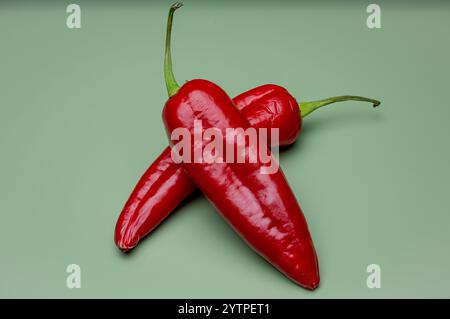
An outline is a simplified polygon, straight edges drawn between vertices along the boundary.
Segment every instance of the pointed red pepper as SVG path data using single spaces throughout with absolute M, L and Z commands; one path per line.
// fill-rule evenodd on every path
M 267 174 L 261 173 L 265 166 L 260 157 L 253 163 L 246 162 L 240 163 L 236 161 L 228 162 L 223 154 L 224 163 L 216 162 L 195 161 L 201 159 L 183 159 L 181 164 L 190 178 L 244 240 L 258 253 L 292 280 L 305 288 L 312 289 L 316 288 L 320 281 L 317 257 L 304 216 L 281 170 Z M 221 134 L 215 137 L 215 142 L 224 145 L 230 145 L 227 135 L 228 129 L 241 129 L 246 130 L 251 127 L 248 121 L 243 118 L 231 99 L 218 85 L 206 80 L 191 80 L 179 88 L 172 74 L 167 84 L 170 97 L 163 110 L 163 120 L 172 146 L 178 143 L 178 139 L 172 139 L 172 132 L 181 129 L 188 132 L 191 138 L 188 146 L 191 154 L 196 154 L 200 147 L 200 154 L 204 154 L 206 145 L 210 142 L 203 134 L 208 129 L 218 130 Z M 250 157 L 256 153 L 256 146 L 247 141 L 243 150 Z M 196 121 L 202 124 L 201 143 L 195 142 Z M 178 6 L 171 6 L 169 17 L 170 20 Z M 234 138 L 231 144 L 236 150 L 240 147 Z
M 319 283 L 319 271 L 317 257 L 304 216 L 281 170 L 271 174 L 262 174 L 261 170 L 264 165 L 259 158 L 256 163 L 209 163 L 181 162 L 183 167 L 190 178 L 245 241 L 258 253 L 292 280 L 305 288 L 314 289 Z M 194 124 L 196 120 L 202 121 L 203 130 L 214 128 L 222 132 L 222 144 L 226 145 L 226 129 L 231 128 L 241 128 L 245 130 L 251 126 L 234 106 L 232 101 L 222 89 L 213 83 L 206 80 L 192 80 L 183 85 L 176 94 L 169 99 L 163 110 L 163 118 L 169 138 L 175 129 L 184 128 L 194 137 Z M 253 147 L 245 143 L 245 154 L 252 154 Z M 195 144 L 191 143 L 191 154 L 195 154 Z M 204 147 L 209 141 L 205 140 L 200 151 L 204 152 Z M 179 142 L 171 140 L 171 143 Z

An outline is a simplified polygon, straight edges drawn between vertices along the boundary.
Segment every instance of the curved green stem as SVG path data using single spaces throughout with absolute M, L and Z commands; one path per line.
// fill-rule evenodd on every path
M 316 101 L 308 102 L 299 102 L 299 106 L 301 113 L 301 117 L 303 118 L 305 117 L 315 110 L 329 104 L 340 102 L 353 100 L 354 101 L 358 101 L 369 102 L 373 104 L 373 107 L 380 105 L 380 101 L 373 99 L 360 96 L 345 95 L 343 96 L 338 96 Z
M 169 97 L 175 95 L 178 91 L 180 87 L 176 81 L 173 72 L 172 68 L 171 49 L 171 36 L 173 17 L 175 10 L 179 9 L 183 4 L 179 2 L 175 2 L 171 7 L 169 11 L 167 23 L 166 38 L 165 48 L 164 71 L 165 82 Z

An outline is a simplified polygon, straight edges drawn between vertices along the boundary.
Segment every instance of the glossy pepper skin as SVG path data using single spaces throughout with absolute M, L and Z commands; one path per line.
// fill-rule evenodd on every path
M 308 289 L 315 289 L 320 281 L 317 257 L 304 216 L 281 170 L 271 174 L 261 174 L 262 163 L 259 158 L 257 163 L 210 163 L 182 162 L 181 164 L 191 179 L 245 241 L 257 252 L 288 277 L 298 284 Z M 213 83 L 205 80 L 192 80 L 183 85 L 178 92 L 168 100 L 163 111 L 163 118 L 169 139 L 174 129 L 183 128 L 194 134 L 194 120 L 202 121 L 203 130 L 214 128 L 221 130 L 223 135 L 222 140 L 224 146 L 226 142 L 225 128 L 241 128 L 246 129 L 251 126 L 234 106 L 232 101 L 222 89 Z M 253 150 L 247 143 L 245 147 L 247 154 Z M 194 146 L 191 142 L 191 151 L 194 152 Z M 204 140 L 204 145 L 209 142 Z
M 302 118 L 300 115 L 300 110 L 299 105 L 294 97 L 284 88 L 280 86 L 272 84 L 267 84 L 252 89 L 239 95 L 233 99 L 234 104 L 241 114 L 248 122 L 252 126 L 256 128 L 268 128 L 268 134 L 267 140 L 271 142 L 270 133 L 270 128 L 279 128 L 279 141 L 278 145 L 271 145 L 272 147 L 277 146 L 285 146 L 293 144 L 299 135 L 302 127 Z
M 139 241 L 154 229 L 185 199 L 196 190 L 196 186 L 192 182 L 182 167 L 173 162 L 170 153 L 170 147 L 167 147 L 143 174 L 129 198 L 125 204 L 116 224 L 115 233 L 115 243 L 122 251 L 127 251 L 135 247 Z M 300 133 L 302 122 L 298 105 L 295 99 L 285 88 L 271 84 L 267 84 L 255 88 L 236 96 L 233 100 L 235 107 L 240 111 L 242 116 L 255 128 L 267 128 L 269 133 L 271 128 L 279 128 L 279 146 L 291 145 Z M 270 141 L 270 133 L 267 140 Z

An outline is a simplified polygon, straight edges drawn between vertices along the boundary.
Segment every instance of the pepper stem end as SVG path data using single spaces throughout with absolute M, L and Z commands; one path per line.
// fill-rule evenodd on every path
M 171 53 L 171 37 L 173 18 L 174 13 L 177 9 L 181 8 L 183 4 L 180 2 L 176 2 L 170 7 L 168 16 L 166 34 L 165 52 L 164 67 L 164 76 L 167 90 L 169 97 L 175 95 L 178 91 L 180 87 L 177 82 L 174 76 L 173 71 Z
M 338 102 L 351 101 L 360 101 L 372 103 L 374 108 L 378 106 L 382 103 L 377 100 L 365 97 L 359 96 L 347 95 L 342 96 L 338 96 L 316 101 L 308 102 L 300 102 L 299 105 L 302 119 L 317 109 L 323 106 L 331 104 Z

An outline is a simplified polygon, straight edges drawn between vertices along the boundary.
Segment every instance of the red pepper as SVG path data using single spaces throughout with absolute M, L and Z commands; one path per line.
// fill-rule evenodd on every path
M 191 179 L 231 225 L 252 248 L 292 280 L 305 288 L 312 289 L 316 288 L 320 281 L 317 257 L 304 216 L 281 170 L 271 174 L 260 174 L 264 165 L 259 157 L 257 163 L 198 163 L 185 161 L 181 164 Z M 184 128 L 194 137 L 194 121 L 201 121 L 204 130 L 215 128 L 222 132 L 221 144 L 226 145 L 226 129 L 231 128 L 241 128 L 245 130 L 250 126 L 235 107 L 232 101 L 222 89 L 213 83 L 206 80 L 192 80 L 183 85 L 176 94 L 169 99 L 163 110 L 163 118 L 169 138 L 175 129 Z M 245 147 L 245 154 L 253 154 L 254 148 L 247 143 Z M 195 152 L 195 144 L 191 143 L 191 155 Z M 204 139 L 203 144 L 209 144 L 208 140 Z M 171 140 L 171 143 L 179 142 Z
M 127 251 L 135 247 L 141 239 L 147 235 L 154 229 L 187 197 L 197 189 L 181 166 L 174 163 L 170 155 L 170 150 L 168 146 L 146 171 L 140 179 L 123 208 L 116 224 L 115 235 L 115 243 L 122 251 Z M 372 102 L 375 106 L 379 105 L 379 101 L 358 96 L 341 96 L 313 102 L 304 102 L 298 103 L 292 95 L 285 89 L 277 85 L 270 84 L 260 86 L 236 96 L 233 100 L 235 106 L 246 120 L 255 128 L 267 128 L 270 133 L 270 128 L 279 128 L 279 146 L 291 145 L 299 136 L 302 126 L 302 119 L 313 111 L 322 106 L 336 102 L 352 100 Z M 169 22 L 166 52 L 166 74 L 171 74 L 170 43 L 170 24 Z

